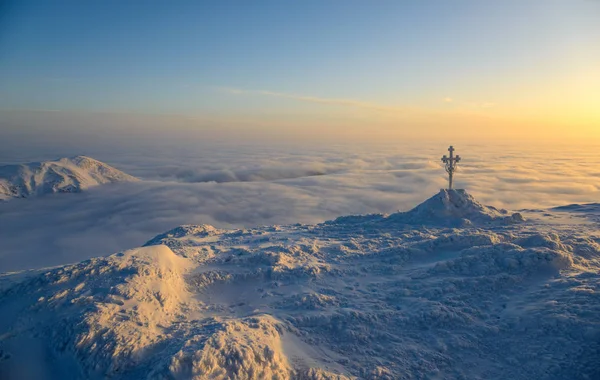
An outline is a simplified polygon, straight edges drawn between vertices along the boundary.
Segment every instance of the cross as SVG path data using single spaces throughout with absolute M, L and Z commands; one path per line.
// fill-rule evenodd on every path
M 457 166 L 461 159 L 462 158 L 458 155 L 454 158 L 453 154 L 455 150 L 453 146 L 450 146 L 448 150 L 450 154 L 448 158 L 445 154 L 441 160 L 445 165 L 445 169 L 449 175 L 449 189 L 451 190 L 452 189 L 453 181 L 453 174 L 457 167 Z

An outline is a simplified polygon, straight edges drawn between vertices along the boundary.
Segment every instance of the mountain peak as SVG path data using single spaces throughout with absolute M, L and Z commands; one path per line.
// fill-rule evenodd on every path
M 490 208 L 481 204 L 471 195 L 465 189 L 441 189 L 440 192 L 414 208 L 409 213 L 422 214 L 430 214 L 441 217 L 463 217 L 481 213 L 488 214 L 489 212 L 493 214 L 499 212 L 494 208 Z
M 428 224 L 457 225 L 462 225 L 474 223 L 487 223 L 492 222 L 515 223 L 525 221 L 520 213 L 510 214 L 505 210 L 496 208 L 492 206 L 485 206 L 480 203 L 464 189 L 443 189 L 432 197 L 431 197 L 408 212 L 395 214 L 397 218 L 411 222 L 409 223 Z
M 20 198 L 51 193 L 79 192 L 91 187 L 107 183 L 136 181 L 136 178 L 104 163 L 86 156 L 81 155 L 72 157 L 63 158 L 53 161 L 35 162 L 23 164 L 0 166 L 0 201 L 12 198 Z
M 69 160 L 73 162 L 90 162 L 103 163 L 101 162 L 88 156 L 82 155 L 78 155 L 70 157 L 61 159 L 64 160 Z

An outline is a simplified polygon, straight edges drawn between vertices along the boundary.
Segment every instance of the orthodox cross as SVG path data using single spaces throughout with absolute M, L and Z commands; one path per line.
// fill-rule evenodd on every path
M 441 160 L 445 165 L 445 169 L 449 175 L 449 189 L 452 189 L 453 183 L 453 174 L 457 167 L 457 166 L 461 159 L 461 158 L 458 154 L 455 158 L 453 154 L 455 149 L 451 145 L 448 150 L 450 154 L 448 158 L 445 154 Z

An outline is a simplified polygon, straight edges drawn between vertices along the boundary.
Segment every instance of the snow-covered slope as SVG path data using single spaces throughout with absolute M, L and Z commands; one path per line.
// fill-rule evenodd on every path
M 396 216 L 413 223 L 430 224 L 434 223 L 450 225 L 452 224 L 501 222 L 502 223 L 514 223 L 523 222 L 524 219 L 521 214 L 517 213 L 509 215 L 507 211 L 502 209 L 499 210 L 492 206 L 485 206 L 476 201 L 473 197 L 464 190 L 460 189 L 456 190 L 443 190 L 418 206 L 406 213 L 401 213 Z
M 178 227 L 149 241 L 146 247 L 58 268 L 33 276 L 5 275 L 0 297 L 0 378 L 45 378 L 266 379 L 411 379 L 415 378 L 522 379 L 554 379 L 599 378 L 600 326 L 600 237 L 596 224 L 546 224 L 538 219 L 528 221 L 482 206 L 464 191 L 444 191 L 408 213 L 348 217 L 317 225 L 272 226 L 246 230 L 225 230 L 206 225 Z M 444 217 L 461 221 L 461 226 L 441 224 Z
M 477 225 L 481 226 L 498 225 L 504 225 L 524 222 L 525 218 L 519 213 L 509 214 L 508 210 L 494 208 L 496 207 L 482 205 L 463 189 L 450 190 L 442 189 L 439 193 L 433 196 L 408 212 L 398 212 L 390 215 L 374 214 L 370 215 L 346 216 L 337 219 L 332 223 L 359 224 L 367 224 L 375 226 L 374 222 L 386 224 L 421 226 L 431 226 L 464 227 Z
M 16 165 L 10 165 L 0 166 L 0 200 L 19 197 L 19 198 L 52 193 L 63 193 L 78 192 L 97 185 L 116 182 L 135 181 L 137 179 L 110 166 L 94 159 L 84 156 L 78 156 L 69 158 L 64 158 L 54 161 L 39 162 Z

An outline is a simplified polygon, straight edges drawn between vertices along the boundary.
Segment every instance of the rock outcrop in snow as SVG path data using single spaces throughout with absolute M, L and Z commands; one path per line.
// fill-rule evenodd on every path
M 78 156 L 69 158 L 64 158 L 54 161 L 39 162 L 16 165 L 10 165 L 0 166 L 0 200 L 6 200 L 12 198 L 20 198 L 53 193 L 66 193 L 79 192 L 91 187 L 107 183 L 136 181 L 137 179 L 106 164 L 85 156 Z
M 600 235 L 593 225 L 558 225 L 505 223 L 506 213 L 480 205 L 464 192 L 442 192 L 404 215 L 349 217 L 317 225 L 271 226 L 245 230 L 218 229 L 208 225 L 178 227 L 149 241 L 146 247 L 51 270 L 25 279 L 17 277 L 0 294 L 0 377 L 9 379 L 34 378 L 207 379 L 336 379 L 483 378 L 488 379 L 597 378 L 600 343 Z M 448 219 L 472 221 L 463 228 L 440 223 Z

